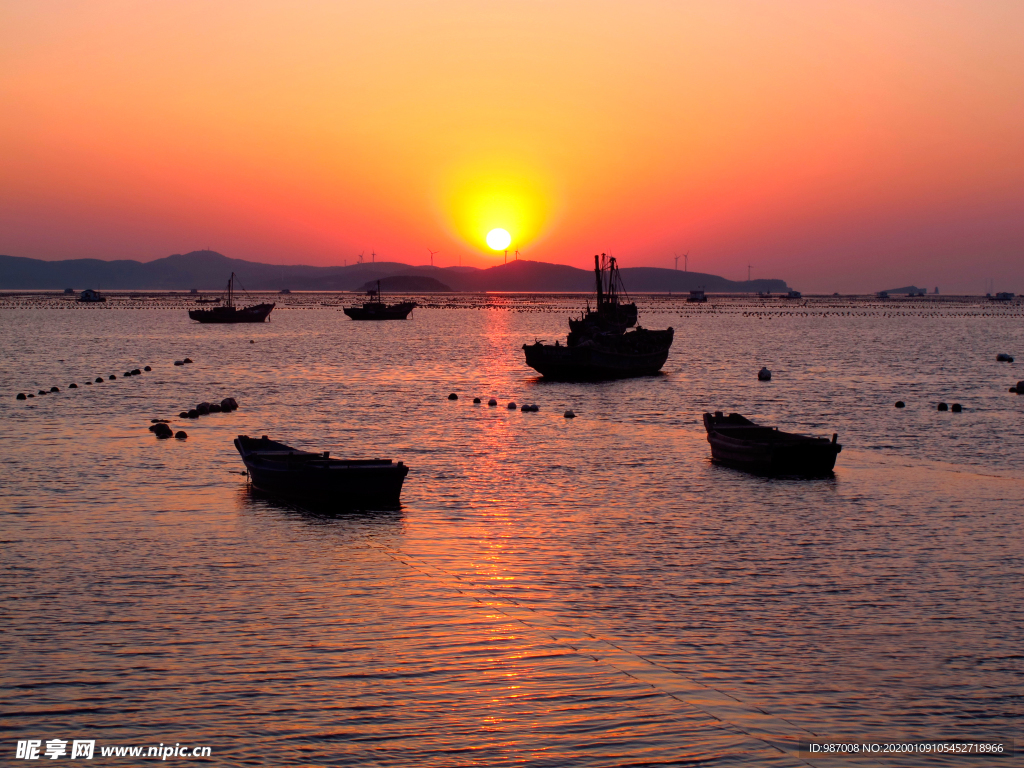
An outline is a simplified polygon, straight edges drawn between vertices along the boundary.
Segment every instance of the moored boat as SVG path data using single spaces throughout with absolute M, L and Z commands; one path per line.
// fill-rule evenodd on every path
M 399 506 L 402 486 L 409 469 L 401 462 L 381 459 L 353 460 L 330 458 L 330 452 L 319 453 L 303 451 L 265 437 L 257 438 L 240 435 L 233 441 L 248 471 L 253 486 L 263 491 L 299 500 L 340 508 L 395 508 Z
M 263 323 L 276 305 L 275 303 L 263 303 L 240 308 L 234 305 L 234 288 L 235 274 L 232 272 L 228 282 L 225 305 L 208 309 L 189 310 L 190 319 L 203 323 L 227 324 L 232 323 Z
M 832 434 L 832 440 L 779 431 L 778 428 L 759 425 L 734 412 L 725 417 L 721 411 L 705 413 L 703 417 L 713 461 L 758 474 L 816 476 L 828 475 L 833 471 L 837 456 L 843 447 L 837 441 L 837 434 Z
M 377 289 L 368 291 L 369 300 L 361 306 L 347 307 L 343 309 L 345 314 L 354 320 L 384 320 L 405 319 L 417 305 L 413 302 L 404 302 L 388 305 L 383 302 L 380 284 L 377 280 Z
M 85 289 L 80 295 L 77 301 L 81 303 L 99 303 L 106 302 L 107 298 L 98 291 L 91 289 Z M 67 293 L 67 288 L 64 292 Z
M 637 326 L 633 331 L 626 331 L 637 322 L 636 303 L 623 303 L 619 301 L 621 282 L 615 257 L 595 256 L 595 272 L 597 301 L 596 308 L 592 310 L 588 302 L 587 309 L 580 319 L 569 319 L 570 330 L 564 346 L 557 342 L 548 345 L 537 340 L 533 345 L 523 344 L 526 363 L 548 379 L 568 381 L 617 379 L 657 374 L 666 362 L 674 335 L 673 329 L 651 330 Z

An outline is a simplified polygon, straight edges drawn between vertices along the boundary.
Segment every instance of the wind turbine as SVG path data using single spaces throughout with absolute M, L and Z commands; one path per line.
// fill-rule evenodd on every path
M 358 258 L 357 263 L 361 263 L 360 264 L 364 262 L 364 253 L 362 251 L 358 256 Z
M 678 262 L 679 256 L 675 253 L 674 256 L 675 270 L 678 270 Z
M 519 259 L 519 251 L 517 250 L 515 250 L 514 257 L 515 255 L 515 260 L 518 261 Z
M 375 263 L 375 251 L 371 251 L 371 262 L 374 263 Z
M 434 255 L 440 252 L 439 250 L 437 251 L 432 250 L 428 248 L 428 252 L 430 253 L 430 265 L 433 266 L 433 259 Z
M 753 266 L 748 264 L 748 276 L 747 281 L 750 282 L 751 278 L 751 273 L 752 267 Z

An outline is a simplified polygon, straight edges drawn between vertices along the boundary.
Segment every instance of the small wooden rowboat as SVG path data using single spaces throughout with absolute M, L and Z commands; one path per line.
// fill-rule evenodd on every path
M 837 456 L 843 447 L 837 443 L 837 434 L 832 434 L 832 440 L 779 431 L 777 428 L 759 425 L 736 413 L 725 416 L 719 410 L 713 414 L 705 413 L 703 419 L 711 449 L 712 459 L 716 462 L 759 474 L 780 475 L 822 476 L 833 472 Z
M 263 491 L 300 500 L 342 508 L 359 509 L 390 509 L 399 507 L 403 481 L 409 470 L 403 463 L 380 459 L 350 460 L 331 458 L 329 452 L 317 453 L 299 450 L 264 436 L 258 439 L 241 434 L 233 441 L 248 471 L 253 486 Z

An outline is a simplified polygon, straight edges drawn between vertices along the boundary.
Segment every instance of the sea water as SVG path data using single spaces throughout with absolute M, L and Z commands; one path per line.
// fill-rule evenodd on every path
M 220 765 L 837 765 L 795 753 L 797 740 L 1019 740 L 1023 652 L 1024 399 L 1006 390 L 1024 376 L 1020 363 L 996 363 L 999 351 L 1024 359 L 1024 307 L 977 300 L 713 300 L 704 306 L 665 296 L 640 298 L 640 322 L 648 328 L 675 327 L 675 342 L 662 376 L 585 385 L 543 382 L 523 362 L 522 344 L 563 337 L 582 296 L 474 296 L 429 298 L 404 322 L 357 323 L 343 316 L 337 294 L 283 296 L 266 324 L 213 326 L 189 322 L 185 297 L 122 296 L 92 307 L 47 294 L 0 298 L 0 496 L 4 755 L 13 759 L 18 740 L 84 739 L 103 745 L 205 745 Z M 253 492 L 231 440 L 238 434 L 261 435 L 333 456 L 403 460 L 409 467 L 400 510 L 327 513 Z M 712 410 L 733 411 L 786 430 L 838 438 L 843 447 L 833 477 L 814 480 L 760 478 L 712 464 L 700 416 Z M 240 410 L 181 421 L 178 412 L 230 395 Z M 147 429 L 152 418 L 169 418 L 188 440 L 157 440 Z M 966 759 L 912 756 L 876 759 L 892 765 L 963 764 Z M 61 391 L 18 402 L 14 395 L 53 387 Z M 963 413 L 938 412 L 939 401 L 962 403 Z M 536 414 L 506 408 L 509 402 L 538 404 Z M 771 383 L 756 380 L 762 365 L 773 370 Z

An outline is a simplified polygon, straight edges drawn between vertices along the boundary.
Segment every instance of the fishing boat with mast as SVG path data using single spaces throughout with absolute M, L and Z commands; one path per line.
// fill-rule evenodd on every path
M 586 310 L 579 319 L 569 319 L 570 330 L 565 343 L 544 344 L 540 341 L 523 347 L 527 364 L 549 379 L 567 381 L 616 379 L 657 374 L 665 364 L 674 336 L 674 329 L 652 330 L 636 325 L 638 317 L 635 302 L 623 303 L 620 298 L 625 292 L 615 257 L 595 254 L 596 307 L 592 309 L 588 300 Z
M 232 272 L 227 285 L 225 305 L 208 309 L 189 310 L 189 317 L 201 323 L 263 323 L 276 305 L 275 303 L 263 303 L 239 308 L 234 305 L 234 289 L 233 285 L 237 276 Z
M 415 302 L 407 301 L 388 305 L 383 302 L 380 280 L 377 280 L 377 289 L 367 291 L 368 300 L 360 306 L 345 307 L 343 312 L 353 320 L 385 320 L 406 319 L 413 309 L 417 306 Z

